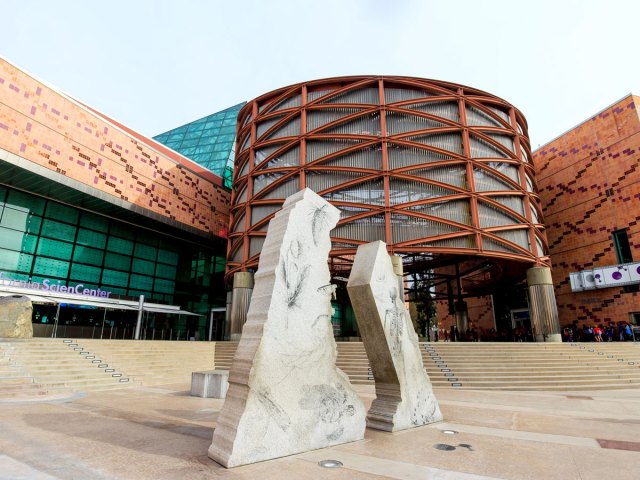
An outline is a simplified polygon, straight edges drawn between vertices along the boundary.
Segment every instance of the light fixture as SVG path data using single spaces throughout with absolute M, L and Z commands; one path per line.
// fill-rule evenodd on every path
M 335 460 L 323 460 L 318 462 L 318 465 L 324 468 L 338 468 L 343 466 L 342 462 Z

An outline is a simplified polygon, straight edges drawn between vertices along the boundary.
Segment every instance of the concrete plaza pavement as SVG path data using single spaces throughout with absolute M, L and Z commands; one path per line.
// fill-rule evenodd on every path
M 445 422 L 395 433 L 366 430 L 365 440 L 228 470 L 209 459 L 207 453 L 216 419 L 224 400 L 190 397 L 188 383 L 156 387 L 137 387 L 54 398 L 0 400 L 0 479 L 54 480 L 59 479 L 209 479 L 218 477 L 232 479 L 368 479 L 385 478 L 411 480 L 424 479 L 542 479 L 619 480 L 640 478 L 640 390 L 576 392 L 519 392 L 436 389 Z M 368 407 L 374 396 L 373 386 L 355 386 Z M 344 466 L 337 468 L 322 468 L 317 463 L 324 459 L 339 460 Z

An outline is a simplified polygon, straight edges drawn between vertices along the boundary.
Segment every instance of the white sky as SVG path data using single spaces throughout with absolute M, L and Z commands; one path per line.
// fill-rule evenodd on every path
M 172 0 L 1 0 L 0 5 L 0 53 L 15 64 L 149 137 L 283 86 L 307 80 L 341 75 L 374 74 L 414 76 L 460 83 L 485 90 L 514 104 L 527 118 L 534 150 L 627 94 L 640 92 L 640 65 L 638 49 L 640 2 L 631 0 L 446 1 L 424 0 Z

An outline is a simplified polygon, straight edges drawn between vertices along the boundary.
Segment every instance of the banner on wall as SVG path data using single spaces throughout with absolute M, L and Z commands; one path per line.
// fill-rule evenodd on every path
M 570 273 L 570 283 L 572 292 L 577 292 L 589 290 L 637 284 L 640 284 L 640 262 L 631 263 L 608 266 L 572 273 Z

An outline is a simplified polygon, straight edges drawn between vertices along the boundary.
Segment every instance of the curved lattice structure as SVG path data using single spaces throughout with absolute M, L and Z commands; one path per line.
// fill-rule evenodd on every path
M 249 102 L 239 113 L 227 273 L 256 268 L 269 220 L 287 196 L 308 186 L 343 211 L 341 220 L 333 232 L 332 267 L 335 273 L 348 269 L 358 244 L 384 239 L 391 252 L 405 256 L 405 269 L 431 269 L 462 262 L 476 264 L 475 272 L 490 270 L 503 273 L 548 263 L 541 211 L 535 183 L 526 121 L 520 111 L 502 99 L 476 89 L 445 82 L 414 78 L 365 76 L 326 79 L 303 83 L 273 91 Z

